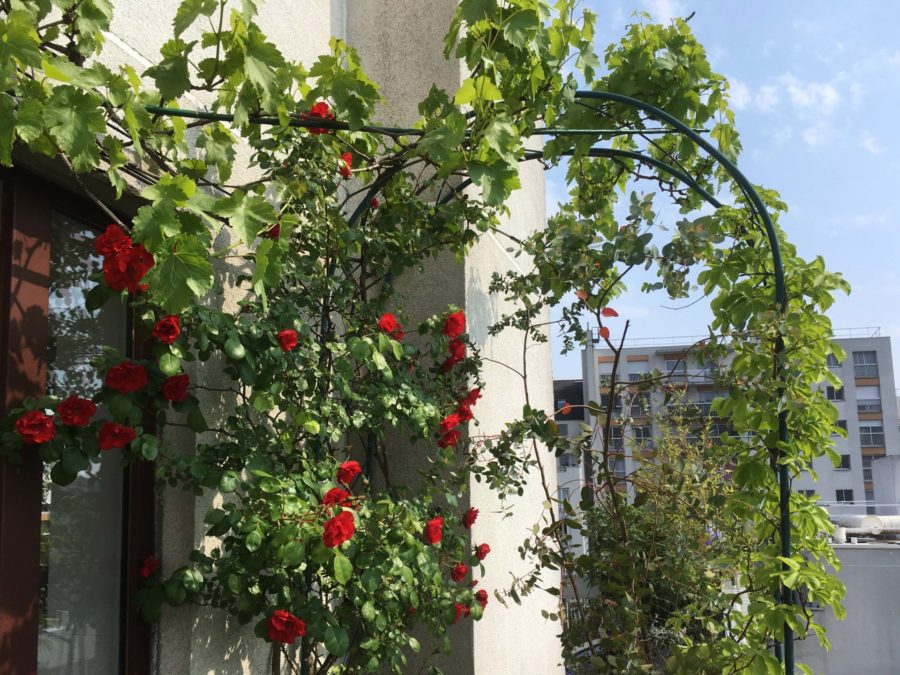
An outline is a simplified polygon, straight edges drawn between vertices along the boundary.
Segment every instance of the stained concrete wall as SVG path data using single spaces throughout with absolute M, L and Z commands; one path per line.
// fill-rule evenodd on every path
M 460 63 L 442 58 L 443 39 L 455 5 L 455 0 L 349 0 L 270 0 L 259 3 L 261 28 L 287 57 L 309 64 L 328 49 L 330 35 L 342 37 L 359 49 L 366 71 L 381 87 L 385 102 L 380 115 L 385 122 L 406 125 L 418 117 L 417 105 L 434 83 L 452 93 L 463 79 Z M 529 674 L 562 673 L 558 624 L 542 619 L 541 610 L 556 612 L 554 597 L 538 592 L 525 599 L 523 606 L 503 607 L 492 598 L 482 621 L 462 623 L 454 628 L 454 653 L 441 664 L 450 675 L 499 672 Z M 401 281 L 408 295 L 407 311 L 419 317 L 439 311 L 452 303 L 466 308 L 471 336 L 486 357 L 521 368 L 523 336 L 510 333 L 491 339 L 486 328 L 505 310 L 486 290 L 492 273 L 528 263 L 511 259 L 500 242 L 488 235 L 461 265 L 448 255 L 430 264 L 424 276 Z M 190 607 L 165 610 L 159 629 L 154 671 L 160 675 L 222 675 L 267 673 L 271 650 L 246 629 L 231 624 L 222 613 Z M 481 588 L 504 589 L 514 573 L 523 568 L 516 549 L 539 517 L 544 496 L 535 474 L 522 499 L 502 505 L 488 489 L 473 483 L 470 500 L 482 513 L 473 531 L 473 543 L 488 542 L 492 549 Z M 136 0 L 116 0 L 114 21 L 105 52 L 108 63 L 132 63 L 140 72 L 156 60 L 161 45 L 171 34 L 171 22 L 180 0 L 147 3 Z M 183 564 L 190 549 L 212 543 L 204 540 L 202 518 L 211 502 L 176 490 L 165 490 L 159 504 L 160 547 L 164 574 Z M 522 383 L 513 372 L 497 364 L 487 364 L 484 377 L 490 383 L 476 409 L 481 425 L 473 433 L 495 433 L 520 414 L 524 400 Z M 544 225 L 545 216 L 543 173 L 538 165 L 524 169 L 523 188 L 514 195 L 505 228 L 520 237 Z M 528 349 L 531 405 L 551 409 L 552 393 L 549 346 L 541 344 Z M 216 303 L 231 306 L 243 291 L 231 287 Z M 556 461 L 545 456 L 548 484 L 555 485 Z M 545 585 L 558 586 L 558 578 L 548 574 Z M 203 106 L 203 97 L 185 103 Z M 234 181 L 248 176 L 236 170 Z M 194 440 L 188 436 L 181 438 L 186 445 Z M 503 519 L 501 510 L 513 516 Z

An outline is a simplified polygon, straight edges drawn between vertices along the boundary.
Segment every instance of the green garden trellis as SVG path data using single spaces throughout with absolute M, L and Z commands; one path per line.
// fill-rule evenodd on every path
M 553 136 L 579 136 L 679 134 L 687 138 L 713 158 L 735 182 L 764 228 L 772 258 L 776 309 L 781 316 L 786 315 L 788 300 L 778 237 L 771 217 L 762 199 L 752 184 L 733 162 L 701 135 L 703 130 L 693 129 L 662 109 L 638 99 L 616 93 L 580 90 L 575 93 L 575 101 L 601 101 L 626 106 L 641 112 L 668 127 L 649 129 L 578 129 L 550 128 L 536 129 L 530 135 Z M 716 209 L 724 205 L 701 186 L 687 173 L 657 158 L 636 151 L 592 147 L 585 153 L 589 157 L 630 160 L 655 167 L 683 183 Z M 769 448 L 776 462 L 779 491 L 779 529 L 781 557 L 791 558 L 790 470 L 782 460 L 781 448 Z M 155 106 L 146 106 L 147 111 L 152 114 L 222 122 L 233 122 L 233 115 L 203 111 Z M 784 621 L 782 641 L 774 643 L 775 654 L 783 664 L 786 675 L 794 674 L 794 640 L 792 627 Z M 401 167 L 392 167 L 375 181 L 349 218 L 349 224 L 354 224 L 368 210 L 370 201 Z M 784 394 L 785 348 L 782 333 L 778 331 L 774 340 L 775 374 L 779 399 Z M 349 124 L 340 121 L 316 118 L 293 117 L 288 120 L 288 126 L 325 128 L 335 130 L 349 130 Z M 395 137 L 424 135 L 424 131 L 420 129 L 378 126 L 363 126 L 354 130 Z M 782 446 L 788 442 L 786 411 L 780 410 L 778 418 L 778 441 Z M 465 178 L 445 196 L 438 195 L 437 203 L 447 203 L 473 182 Z M 782 582 L 776 592 L 778 603 L 793 605 L 793 592 Z M 248 121 L 253 124 L 268 125 L 284 125 L 282 118 L 268 116 L 251 116 Z M 538 150 L 527 150 L 524 157 L 525 161 L 543 159 L 544 153 Z M 321 321 L 326 334 L 330 321 L 327 312 L 323 310 Z M 367 454 L 371 454 L 371 438 L 367 445 Z M 367 464 L 367 471 L 371 470 L 371 456 Z M 563 155 L 573 156 L 573 151 L 565 151 Z

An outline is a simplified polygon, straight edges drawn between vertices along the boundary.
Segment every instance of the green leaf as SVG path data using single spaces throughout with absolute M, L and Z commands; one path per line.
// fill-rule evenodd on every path
M 192 304 L 196 298 L 201 297 L 212 288 L 213 272 L 206 247 L 195 237 L 189 236 L 178 237 L 175 247 L 175 252 L 166 257 L 162 264 L 153 268 L 148 276 L 148 282 L 153 295 L 166 311 L 176 314 L 182 311 Z
M 259 529 L 255 529 L 248 534 L 245 540 L 245 545 L 248 551 L 252 552 L 258 550 L 262 543 L 263 536 Z
M 218 6 L 218 0 L 185 0 L 179 6 L 173 21 L 174 35 L 178 38 L 199 16 L 210 16 L 214 13 Z
M 210 165 L 215 165 L 218 173 L 218 180 L 222 182 L 226 181 L 230 178 L 232 171 L 232 166 L 236 156 L 236 152 L 234 148 L 235 143 L 233 137 L 223 125 L 215 124 L 204 129 L 203 133 L 196 138 L 196 146 L 205 150 L 205 164 Z
M 362 616 L 365 620 L 370 622 L 374 621 L 376 614 L 376 610 L 374 606 L 371 602 L 367 601 L 362 605 L 361 612 Z
M 224 345 L 224 350 L 227 356 L 233 360 L 238 361 L 244 359 L 246 355 L 246 351 L 237 334 L 232 334 L 226 341 Z
M 318 435 L 320 432 L 320 425 L 318 421 L 312 420 L 308 420 L 303 423 L 304 431 L 313 435 Z
M 169 352 L 165 352 L 159 359 L 159 367 L 163 374 L 170 377 L 179 374 L 181 371 L 181 362 L 179 358 Z
M 281 555 L 282 563 L 285 567 L 294 567 L 301 564 L 305 558 L 305 549 L 302 543 L 298 541 L 290 541 L 282 547 Z
M 146 70 L 144 75 L 152 77 L 163 100 L 175 100 L 191 88 L 188 66 L 188 55 L 195 43 L 187 43 L 180 39 L 174 39 L 166 42 L 160 50 L 163 57 L 159 64 Z
M 69 158 L 76 172 L 86 172 L 91 170 L 100 162 L 100 153 L 95 136 L 105 131 L 106 127 L 101 98 L 95 95 L 86 93 L 69 85 L 61 85 L 55 87 L 43 110 L 43 120 L 49 134 L 61 149 Z
M 0 164 L 7 166 L 12 166 L 12 149 L 15 138 L 16 127 L 15 116 L 15 102 L 12 97 L 4 93 L 0 93 Z
M 199 407 L 193 407 L 188 413 L 186 421 L 190 429 L 197 433 L 204 433 L 208 428 L 207 423 Z
M 474 79 L 468 77 L 462 84 L 456 93 L 453 101 L 458 105 L 463 105 L 472 103 L 476 101 L 489 101 L 500 100 L 503 96 L 491 79 L 485 76 L 480 76 Z
M 248 245 L 253 243 L 261 230 L 267 229 L 276 221 L 277 215 L 273 206 L 261 196 L 257 195 L 245 196 L 242 192 L 238 191 L 231 196 L 217 202 L 217 211 L 222 215 L 229 217 L 229 221 L 234 231 L 242 242 Z
M 335 656 L 339 657 L 346 653 L 349 648 L 349 638 L 347 632 L 341 626 L 330 625 L 325 629 L 324 640 L 325 646 L 329 653 Z
M 346 584 L 352 577 L 353 573 L 353 569 L 352 564 L 348 558 L 340 553 L 335 553 L 334 566 L 335 579 L 342 585 Z

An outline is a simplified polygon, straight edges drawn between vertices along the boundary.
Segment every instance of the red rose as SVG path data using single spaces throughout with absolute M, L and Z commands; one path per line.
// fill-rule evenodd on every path
M 600 310 L 603 317 L 618 317 L 619 315 L 616 310 L 607 307 Z
M 336 487 L 329 490 L 324 496 L 321 504 L 327 507 L 336 506 L 350 506 L 349 501 L 350 493 L 338 487 Z
M 468 572 L 468 568 L 464 563 L 459 563 L 454 566 L 451 572 L 451 577 L 454 582 L 458 583 L 463 580 Z
M 70 426 L 87 427 L 91 419 L 96 412 L 97 406 L 91 401 L 72 395 L 60 402 L 57 407 L 57 413 L 64 424 Z
M 373 197 L 370 203 L 371 209 L 375 209 L 379 208 L 380 204 L 379 200 L 376 195 L 376 197 Z
M 471 506 L 464 514 L 462 520 L 464 527 L 468 529 L 472 527 L 477 518 L 479 514 L 479 510 Z
M 464 311 L 460 310 L 449 315 L 446 319 L 442 330 L 443 334 L 451 338 L 455 338 L 464 332 L 466 323 Z
M 456 413 L 461 423 L 467 422 L 473 419 L 473 415 L 470 404 L 465 401 L 461 401 L 458 405 Z
M 292 329 L 283 329 L 276 336 L 282 351 L 287 352 L 291 351 L 298 345 L 298 335 L 296 331 Z
M 313 105 L 309 112 L 304 117 L 332 120 L 335 119 L 335 115 L 331 113 L 328 103 L 323 101 L 320 101 Z M 328 133 L 333 130 L 327 128 L 315 127 L 308 127 L 309 132 L 314 135 L 319 135 Z
M 461 439 L 462 435 L 460 431 L 456 430 L 452 430 L 443 435 L 438 442 L 438 446 L 442 448 L 450 447 L 456 445 Z
M 142 365 L 126 361 L 110 368 L 107 372 L 105 380 L 105 385 L 109 388 L 122 393 L 133 393 L 139 391 L 147 384 L 148 376 L 146 370 Z
M 439 433 L 443 435 L 447 434 L 460 424 L 459 414 L 453 413 L 446 416 L 440 423 Z
M 124 232 L 118 224 L 110 224 L 104 233 L 96 238 L 93 245 L 94 250 L 100 255 L 106 257 L 117 254 L 131 247 L 133 242 L 130 236 Z
M 146 580 L 156 572 L 159 566 L 159 560 L 154 556 L 147 556 L 142 562 L 138 572 L 139 576 L 142 580 Z
M 458 623 L 461 616 L 470 617 L 470 608 L 460 603 L 455 603 L 454 607 L 455 609 L 455 618 L 454 623 Z
M 441 366 L 441 373 L 448 373 L 458 362 L 459 364 L 459 359 L 454 358 L 450 357 L 443 362 Z
M 480 388 L 475 388 L 469 392 L 465 398 L 465 402 L 469 404 L 470 406 L 474 406 L 479 398 L 481 397 L 481 393 Z
M 16 433 L 20 436 L 25 443 L 35 445 L 47 442 L 53 440 L 56 434 L 56 430 L 53 422 L 53 418 L 37 410 L 33 410 L 25 413 L 16 420 L 15 427 Z
M 488 603 L 488 595 L 486 590 L 482 589 L 475 593 L 475 599 L 481 606 L 483 610 Z
M 280 224 L 276 223 L 260 234 L 261 238 L 274 239 L 278 239 L 280 235 Z
M 466 355 L 466 343 L 457 338 L 450 341 L 449 346 L 449 350 L 451 357 L 457 361 L 464 359 Z
M 353 157 L 351 152 L 346 152 L 341 154 L 340 159 L 341 160 L 339 168 L 340 175 L 344 178 L 350 178 L 352 174 L 351 170 Z
M 105 281 L 110 288 L 117 291 L 128 290 L 129 293 L 135 293 L 141 290 L 146 290 L 146 285 L 140 283 L 146 274 L 154 265 L 153 256 L 146 250 L 142 244 L 138 244 L 104 259 L 103 270 Z
M 103 451 L 115 449 L 123 449 L 129 445 L 136 437 L 136 432 L 132 427 L 123 425 L 113 422 L 106 422 L 101 428 L 99 432 L 99 448 Z
M 180 318 L 175 315 L 169 315 L 156 322 L 152 331 L 152 336 L 164 344 L 172 345 L 181 333 L 181 325 Z
M 477 546 L 475 550 L 475 555 L 479 561 L 483 561 L 485 557 L 489 554 L 491 550 L 488 544 L 484 543 Z
M 424 537 L 428 544 L 433 545 L 438 544 L 442 540 L 444 520 L 439 514 L 426 522 L 424 529 Z
M 306 635 L 306 625 L 303 620 L 284 610 L 276 610 L 269 619 L 267 625 L 268 629 L 267 633 L 269 640 L 290 644 L 294 643 L 297 638 Z
M 189 376 L 183 373 L 178 375 L 167 378 L 162 385 L 162 395 L 165 400 L 173 402 L 178 402 L 183 401 L 188 395 Z
M 384 313 L 379 319 L 378 324 L 379 330 L 390 335 L 397 340 L 403 340 L 404 334 L 399 323 L 394 315 L 390 313 Z
M 348 486 L 361 472 L 361 468 L 358 462 L 352 460 L 341 463 L 336 475 L 338 481 Z
M 331 548 L 336 547 L 351 539 L 355 532 L 355 523 L 352 511 L 342 511 L 341 513 L 325 522 L 322 538 L 326 547 Z

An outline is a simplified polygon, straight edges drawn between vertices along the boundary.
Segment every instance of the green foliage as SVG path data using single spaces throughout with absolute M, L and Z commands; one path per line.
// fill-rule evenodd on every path
M 93 399 L 136 435 L 122 450 L 127 461 L 153 460 L 159 481 L 201 495 L 228 494 L 204 519 L 215 542 L 166 577 L 151 576 L 139 598 L 146 618 L 159 618 L 163 604 L 201 603 L 224 610 L 268 640 L 267 622 L 277 608 L 292 612 L 308 625 L 297 656 L 323 675 L 340 660 L 342 672 L 407 671 L 408 655 L 422 648 L 411 632 L 426 630 L 443 644 L 458 602 L 477 621 L 483 614 L 468 585 L 449 582 L 448 567 L 473 556 L 456 507 L 473 479 L 500 495 L 520 493 L 542 463 L 540 445 L 592 459 L 591 434 L 564 440 L 550 415 L 531 403 L 496 436 L 437 445 L 439 423 L 480 380 L 477 352 L 448 367 L 442 316 L 409 316 L 393 280 L 446 253 L 462 258 L 485 232 L 512 243 L 510 253 L 532 264 L 492 279 L 491 287 L 511 308 L 489 330 L 521 329 L 530 341 L 546 342 L 545 315 L 551 306 L 562 310 L 559 328 L 566 350 L 585 342 L 584 314 L 603 320 L 602 309 L 624 291 L 627 272 L 644 267 L 658 275 L 641 289 L 679 298 L 701 289 L 715 313 L 703 358 L 728 361 L 718 385 L 729 392 L 715 406 L 740 436 L 686 458 L 661 453 L 637 475 L 640 495 L 630 501 L 617 491 L 606 445 L 580 509 L 558 504 L 545 484 L 547 514 L 520 550 L 535 567 L 508 591 L 514 602 L 536 588 L 546 569 L 582 575 L 593 590 L 584 622 L 569 619 L 562 633 L 571 662 L 580 644 L 600 642 L 597 667 L 616 672 L 644 672 L 667 660 L 678 672 L 766 672 L 774 667 L 768 645 L 787 623 L 822 635 L 806 608 L 775 603 L 773 591 L 782 582 L 840 611 L 841 586 L 823 570 L 834 558 L 820 534 L 829 527 L 820 507 L 794 495 L 794 555 L 778 557 L 776 464 L 786 464 L 795 475 L 827 450 L 835 412 L 813 385 L 829 377 L 824 358 L 833 347 L 824 311 L 847 285 L 819 260 L 803 261 L 779 230 L 790 302 L 785 314 L 776 311 L 769 244 L 745 195 L 722 169 L 682 134 L 647 137 L 639 132 L 656 123 L 625 105 L 577 101 L 575 70 L 588 89 L 632 95 L 663 108 L 690 126 L 708 126 L 720 152 L 734 160 L 741 148 L 727 101 L 727 87 L 683 20 L 660 26 L 638 21 L 599 59 L 593 48 L 595 17 L 569 0 L 462 0 L 449 28 L 444 49 L 468 69 L 458 92 L 429 91 L 409 134 L 366 132 L 381 98 L 353 49 L 337 39 L 310 67 L 288 61 L 258 28 L 252 0 L 228 8 L 223 0 L 183 0 L 173 19 L 174 34 L 142 79 L 131 66 L 107 67 L 100 58 L 113 7 L 107 0 L 81 0 L 50 20 L 53 3 L 23 0 L 0 13 L 0 163 L 12 164 L 14 147 L 67 160 L 75 173 L 104 172 L 118 195 L 139 183 L 146 202 L 131 221 L 128 252 L 147 272 L 131 282 L 137 327 L 147 338 L 156 320 L 176 313 L 183 331 L 171 345 L 156 341 L 145 386 L 136 392 L 101 391 Z M 535 158 L 524 140 L 543 126 L 599 131 L 548 139 L 543 158 L 552 165 L 569 156 L 570 199 L 542 230 L 524 238 L 503 232 L 500 223 L 523 161 Z M 26 401 L 2 423 L 0 448 L 9 459 L 38 451 L 56 482 L 67 485 L 99 454 L 100 420 L 81 428 L 56 423 L 55 439 L 27 446 L 13 424 L 28 410 L 58 411 L 59 400 Z M 186 120 L 146 109 L 199 96 L 234 122 L 198 120 L 189 139 Z M 589 156 L 596 141 L 673 164 L 699 188 L 692 191 L 655 166 Z M 366 475 L 353 483 L 349 505 L 322 505 L 340 462 L 352 456 L 363 461 Z M 391 471 L 403 444 L 419 444 L 419 482 L 397 485 Z M 339 513 L 352 514 L 356 534 L 338 547 L 325 546 L 325 523 Z M 87 303 L 93 310 L 119 293 L 117 280 L 96 269 Z M 589 406 L 603 438 L 609 438 L 615 418 L 609 399 Z M 421 529 L 442 507 L 447 524 L 442 544 L 428 545 Z M 190 373 L 191 391 L 181 401 L 163 398 L 168 377 Z M 567 548 L 567 531 L 581 529 L 597 542 L 584 555 Z M 665 196 L 679 208 L 682 218 L 668 228 L 657 214 L 656 200 Z M 377 328 L 380 315 L 392 310 L 415 340 Z M 325 100 L 341 129 L 318 129 L 312 106 Z M 198 434 L 192 447 L 172 447 L 166 428 L 178 425 Z M 780 336 L 787 347 L 780 378 L 773 377 L 773 345 Z M 247 148 L 254 179 L 242 183 L 236 148 Z M 226 285 L 247 290 L 236 307 L 219 302 Z M 785 208 L 774 191 L 758 190 L 775 217 Z M 706 192 L 730 203 L 698 216 Z M 779 445 L 775 429 L 785 413 L 792 442 Z M 102 373 L 122 359 L 111 351 L 93 365 Z M 480 192 L 451 200 L 464 178 Z M 281 348 L 278 333 L 296 331 L 297 346 Z M 714 546 L 699 542 L 709 526 L 721 536 Z M 341 176 L 346 152 L 352 156 L 352 180 Z M 156 434 L 143 429 L 145 411 L 154 417 Z M 275 117 L 277 125 L 254 124 L 260 113 Z

